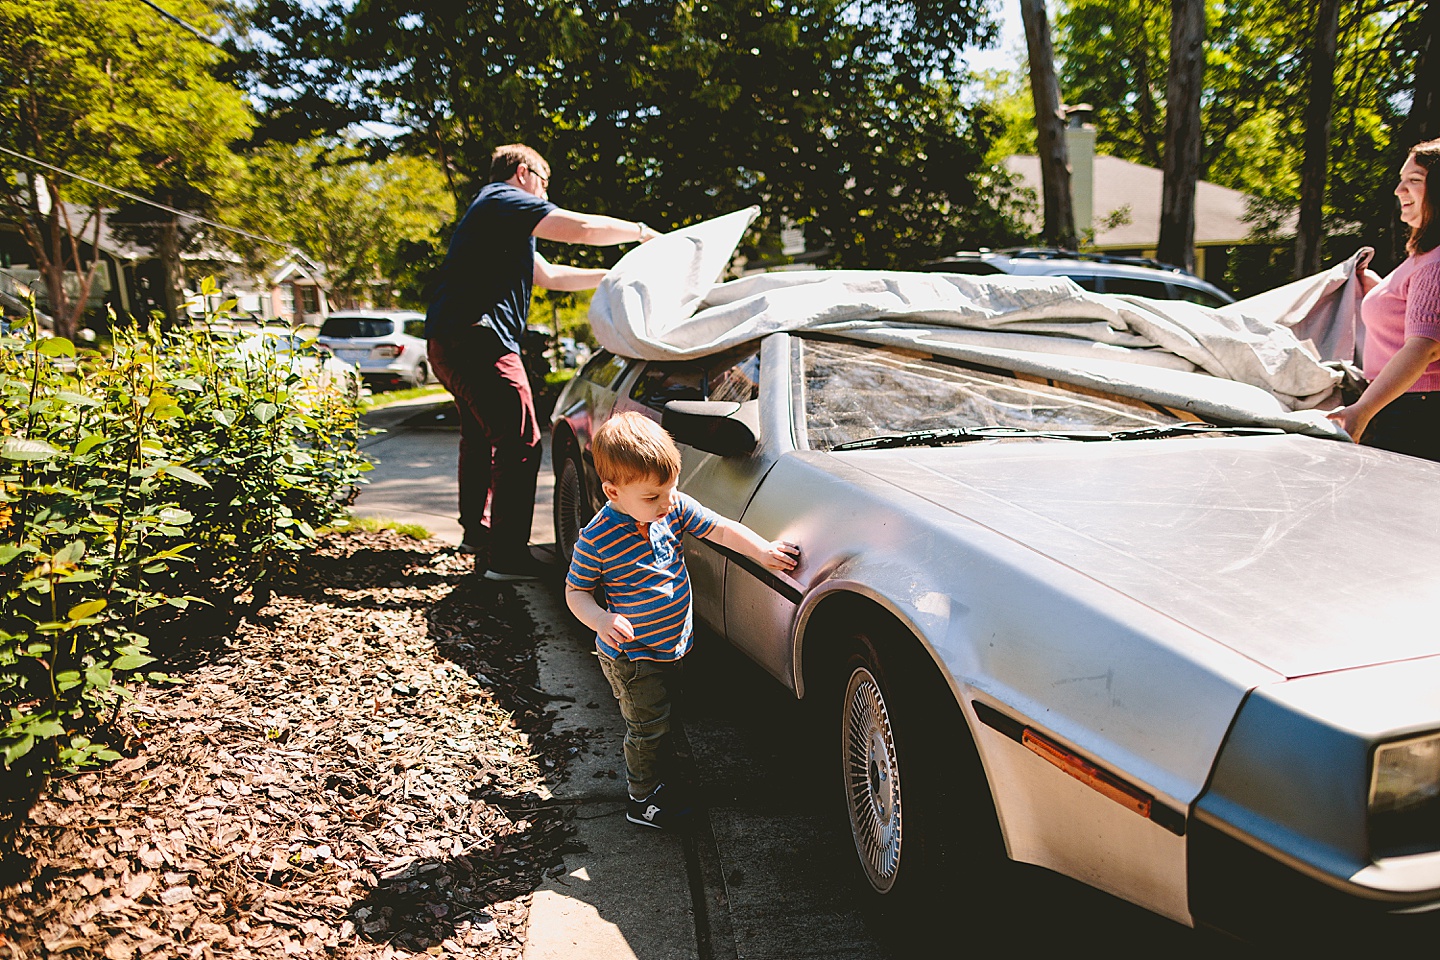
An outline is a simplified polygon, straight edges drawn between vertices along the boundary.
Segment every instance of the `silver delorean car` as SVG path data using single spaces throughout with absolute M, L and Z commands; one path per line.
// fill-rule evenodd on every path
M 888 346 L 865 333 L 778 332 L 700 359 L 644 361 L 599 351 L 564 390 L 552 417 L 556 536 L 565 556 L 602 500 L 588 447 L 594 429 L 615 412 L 638 410 L 666 426 L 682 447 L 681 490 L 766 536 L 802 545 L 800 568 L 781 576 L 704 541 L 686 542 L 697 618 L 820 712 L 863 883 L 884 902 L 917 894 L 945 874 L 975 876 L 983 851 L 1051 869 L 1178 921 L 1262 939 L 1280 928 L 1332 935 L 1437 926 L 1440 887 L 1440 464 L 1248 422 L 1203 422 L 1192 411 L 912 348 Z M 1197 393 L 1219 378 L 1193 373 Z

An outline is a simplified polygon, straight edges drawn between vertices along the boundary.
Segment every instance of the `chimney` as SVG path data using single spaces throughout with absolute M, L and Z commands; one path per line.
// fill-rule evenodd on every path
M 1087 238 L 1093 245 L 1094 213 L 1094 163 L 1096 131 L 1090 121 L 1093 111 L 1091 104 L 1062 105 L 1066 117 L 1065 138 L 1071 171 L 1072 199 L 1076 232 L 1084 245 Z

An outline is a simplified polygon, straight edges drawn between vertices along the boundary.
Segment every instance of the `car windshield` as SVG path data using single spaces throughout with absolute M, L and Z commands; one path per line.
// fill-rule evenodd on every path
M 827 449 L 875 436 L 958 428 L 1002 428 L 1045 431 L 1119 431 L 1181 423 L 1181 417 L 1150 404 L 1069 385 L 1026 378 L 1002 371 L 968 367 L 944 358 L 874 346 L 797 337 L 803 380 L 808 443 L 812 449 Z
M 324 322 L 320 332 L 321 336 L 346 339 L 357 338 L 377 338 L 387 336 L 394 332 L 394 321 L 382 318 L 332 316 Z

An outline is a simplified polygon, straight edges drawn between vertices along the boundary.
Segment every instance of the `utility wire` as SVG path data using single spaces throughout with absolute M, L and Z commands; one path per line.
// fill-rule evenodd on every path
M 149 0 L 138 0 L 154 10 L 167 20 L 183 28 L 202 41 L 217 47 L 221 46 L 197 28 L 165 10 Z
M 72 172 L 2 146 L 0 152 L 19 158 L 36 165 L 132 200 L 194 221 L 221 230 L 289 249 L 294 245 L 269 237 L 255 234 L 219 223 L 160 203 Z

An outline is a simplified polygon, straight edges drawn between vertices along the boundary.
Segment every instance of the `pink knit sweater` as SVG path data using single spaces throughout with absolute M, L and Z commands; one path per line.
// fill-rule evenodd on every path
M 1408 338 L 1417 336 L 1440 341 L 1440 246 L 1427 252 L 1409 257 L 1367 293 L 1362 302 L 1361 315 L 1365 328 L 1363 372 L 1367 380 L 1374 380 L 1386 364 L 1399 350 Z M 1408 392 L 1440 391 L 1440 360 L 1429 366 Z

